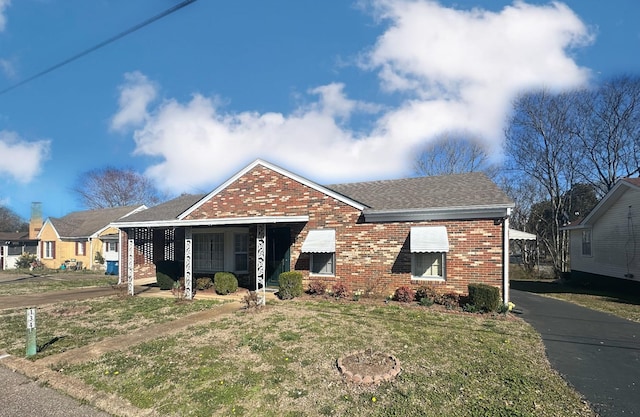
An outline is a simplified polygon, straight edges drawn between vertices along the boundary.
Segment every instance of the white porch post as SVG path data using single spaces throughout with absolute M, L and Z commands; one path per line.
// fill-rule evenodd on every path
M 185 253 L 184 266 L 185 288 L 185 298 L 190 300 L 193 299 L 193 286 L 192 263 L 192 228 L 186 228 L 185 233 Z
M 127 276 L 128 290 L 128 294 L 134 296 L 134 252 L 135 250 L 134 239 L 128 239 L 127 263 Z
M 506 306 L 509 302 L 509 261 L 510 263 L 509 254 L 509 218 L 511 209 L 507 209 L 507 215 L 504 219 L 503 224 L 503 301 Z
M 266 303 L 266 228 L 266 224 L 258 224 L 256 234 L 256 292 L 258 295 L 259 300 L 258 304 L 265 305 Z

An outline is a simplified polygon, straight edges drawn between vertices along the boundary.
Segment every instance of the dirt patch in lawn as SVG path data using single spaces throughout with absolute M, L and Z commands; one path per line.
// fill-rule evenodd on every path
M 343 375 L 347 381 L 359 384 L 377 384 L 390 381 L 396 377 L 400 371 L 400 364 L 396 357 L 387 353 L 374 351 L 370 349 L 365 350 L 352 353 L 338 359 L 337 362 L 338 369 Z

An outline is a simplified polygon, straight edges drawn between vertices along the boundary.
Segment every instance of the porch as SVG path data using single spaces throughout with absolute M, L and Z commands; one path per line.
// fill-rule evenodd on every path
M 196 279 L 202 277 L 213 278 L 216 272 L 232 272 L 237 278 L 240 287 L 260 292 L 263 297 L 267 287 L 277 287 L 279 274 L 291 270 L 292 248 L 308 220 L 307 216 L 289 217 L 258 223 L 249 219 L 223 222 L 219 221 L 214 224 L 193 224 L 188 226 L 174 225 L 159 225 L 155 227 L 134 227 L 121 230 L 122 261 L 126 267 L 120 269 L 120 282 L 127 282 L 130 293 L 137 280 L 155 278 L 156 264 L 160 261 L 172 261 L 178 264 L 185 281 L 185 298 L 193 299 Z

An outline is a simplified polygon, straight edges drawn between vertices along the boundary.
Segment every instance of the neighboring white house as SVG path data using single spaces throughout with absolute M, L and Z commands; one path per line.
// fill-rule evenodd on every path
M 597 276 L 618 278 L 640 282 L 640 178 L 626 178 L 618 181 L 615 185 L 592 211 L 576 225 L 570 225 L 564 228 L 570 232 L 570 258 L 572 279 L 584 276 Z
M 23 253 L 37 254 L 38 242 L 36 239 L 29 239 L 29 232 L 0 232 L 0 271 L 2 270 L 15 269 L 16 263 Z

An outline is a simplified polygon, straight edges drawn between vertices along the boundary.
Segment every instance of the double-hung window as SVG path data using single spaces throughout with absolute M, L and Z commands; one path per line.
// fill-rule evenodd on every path
M 76 242 L 76 256 L 84 256 L 85 254 L 85 242 Z
M 431 226 L 429 227 L 412 227 L 410 232 L 411 268 L 412 279 L 437 280 L 444 280 L 446 277 L 446 254 L 449 250 L 449 246 L 446 227 L 442 226 Z
M 206 271 L 217 272 L 224 271 L 224 233 L 199 233 L 193 235 L 194 250 L 193 248 L 194 270 L 199 271 Z
M 310 253 L 310 273 L 317 275 L 327 275 L 331 276 L 335 275 L 335 253 Z
M 53 241 L 45 241 L 41 244 L 43 244 L 43 250 L 42 257 L 48 259 L 53 259 L 55 256 L 55 242 Z
M 234 254 L 235 272 L 244 272 L 248 271 L 248 233 L 234 233 Z
M 591 229 L 586 229 L 582 231 L 582 255 L 585 256 L 592 256 L 592 233 Z

